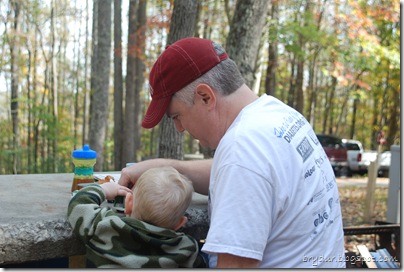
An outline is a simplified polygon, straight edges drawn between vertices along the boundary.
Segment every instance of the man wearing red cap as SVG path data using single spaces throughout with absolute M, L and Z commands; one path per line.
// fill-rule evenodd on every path
M 187 161 L 164 159 L 146 160 L 122 170 L 120 184 L 132 187 L 141 173 L 152 167 L 169 165 L 174 167 L 193 181 L 195 191 L 209 196 L 209 209 L 210 225 L 203 251 L 209 254 L 211 267 L 307 268 L 312 267 L 328 268 L 345 267 L 344 238 L 337 183 L 331 166 L 311 126 L 301 114 L 272 96 L 264 95 L 257 97 L 246 84 L 236 65 L 227 55 L 223 48 L 209 40 L 196 38 L 185 38 L 167 47 L 157 60 L 150 73 L 149 81 L 152 100 L 142 123 L 143 128 L 151 128 L 157 125 L 165 114 L 173 120 L 178 132 L 187 131 L 204 146 L 215 150 L 214 158 L 209 160 Z

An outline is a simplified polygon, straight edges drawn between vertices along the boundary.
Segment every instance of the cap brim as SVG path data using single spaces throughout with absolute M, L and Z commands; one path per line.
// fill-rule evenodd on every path
M 163 97 L 165 98 L 156 99 L 152 99 L 152 100 L 147 110 L 143 120 L 142 123 L 142 127 L 148 129 L 155 127 L 161 120 L 164 115 L 165 114 L 171 99 L 171 97 Z

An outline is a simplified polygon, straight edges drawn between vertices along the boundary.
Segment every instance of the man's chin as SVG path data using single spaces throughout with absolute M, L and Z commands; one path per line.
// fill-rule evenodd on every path
M 204 148 L 214 150 L 218 147 L 217 146 L 213 146 L 215 147 L 211 146 L 207 145 L 209 144 L 205 144 L 201 142 L 199 142 L 199 145 Z

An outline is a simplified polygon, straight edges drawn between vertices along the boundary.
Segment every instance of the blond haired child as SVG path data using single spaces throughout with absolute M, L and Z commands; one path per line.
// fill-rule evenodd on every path
M 104 183 L 100 185 L 88 186 L 80 190 L 70 201 L 68 211 L 68 219 L 73 228 L 73 232 L 81 238 L 86 244 L 87 267 L 114 268 L 165 268 L 188 267 L 206 267 L 206 263 L 199 253 L 198 244 L 191 236 L 176 231 L 186 224 L 187 220 L 184 214 L 192 199 L 193 187 L 191 182 L 172 167 L 163 167 L 159 168 L 153 168 L 143 173 L 132 190 L 113 182 Z M 125 196 L 125 211 L 126 217 L 122 217 L 109 207 L 100 207 L 105 200 L 112 200 L 117 196 Z

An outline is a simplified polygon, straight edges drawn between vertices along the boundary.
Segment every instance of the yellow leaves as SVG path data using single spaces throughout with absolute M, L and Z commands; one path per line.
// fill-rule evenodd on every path
M 338 84 L 341 86 L 347 86 L 349 85 L 349 81 L 347 79 L 344 75 L 345 67 L 343 63 L 339 61 L 335 61 L 334 64 L 334 69 L 331 73 L 332 76 L 338 79 Z

